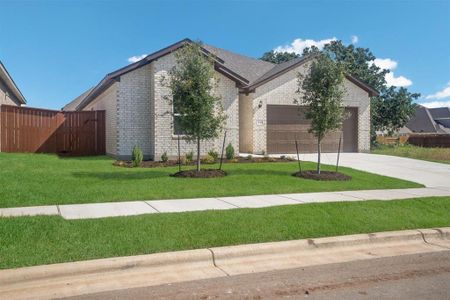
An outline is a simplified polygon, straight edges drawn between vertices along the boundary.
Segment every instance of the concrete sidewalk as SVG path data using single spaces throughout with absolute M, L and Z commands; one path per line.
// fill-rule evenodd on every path
M 66 219 L 85 219 L 124 216 L 159 213 L 186 212 L 193 211 L 216 210 L 221 210 L 241 208 L 252 208 L 267 207 L 285 205 L 294 205 L 310 203 L 352 201 L 377 200 L 387 200 L 404 199 L 435 196 L 450 196 L 450 187 L 444 186 L 437 187 L 402 189 L 368 190 L 310 193 L 266 195 L 211 198 L 142 201 L 115 202 L 87 204 L 57 205 L 28 207 L 8 208 L 0 209 L 0 217 L 7 217 L 45 215 L 59 215 Z

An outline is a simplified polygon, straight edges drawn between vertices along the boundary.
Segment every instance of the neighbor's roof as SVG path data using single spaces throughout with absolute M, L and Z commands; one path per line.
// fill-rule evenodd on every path
M 429 108 L 429 110 L 434 119 L 450 119 L 450 107 L 440 107 L 436 108 Z
M 437 123 L 443 127 L 445 131 L 450 132 L 450 107 L 441 107 L 437 108 L 429 108 L 429 110 L 432 116 L 436 123 Z
M 61 110 L 64 111 L 75 111 L 77 107 L 86 97 L 94 88 L 95 87 L 92 87 L 86 91 L 76 98 L 64 106 Z
M 0 79 L 5 85 L 10 93 L 13 97 L 12 98 L 21 104 L 26 104 L 26 100 L 25 98 L 19 89 L 10 75 L 1 61 L 0 62 Z
M 251 92 L 257 87 L 293 69 L 310 60 L 311 56 L 297 58 L 281 64 L 274 64 L 261 60 L 252 58 L 238 54 L 219 48 L 205 44 L 201 46 L 206 55 L 213 55 L 216 70 L 234 81 L 235 81 L 241 92 Z M 173 52 L 186 44 L 193 42 L 189 39 L 184 39 L 178 42 L 151 54 L 139 61 L 108 74 L 77 104 L 76 110 L 81 110 L 91 101 L 104 91 L 115 82 L 123 75 L 136 69 L 146 65 L 159 58 Z M 370 96 L 378 95 L 377 91 L 357 78 L 347 75 L 346 77 L 361 88 L 368 92 Z M 80 100 L 79 97 L 73 101 Z
M 409 121 L 406 125 L 412 132 L 419 133 L 446 133 L 446 130 L 439 124 L 434 120 L 432 115 L 429 109 L 421 105 L 417 105 L 416 109 L 415 114 Z

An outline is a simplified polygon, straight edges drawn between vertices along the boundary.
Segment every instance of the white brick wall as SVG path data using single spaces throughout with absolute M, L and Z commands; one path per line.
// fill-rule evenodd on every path
M 0 105 L 4 104 L 6 105 L 10 105 L 19 106 L 19 102 L 12 99 L 10 94 L 7 92 L 7 88 L 6 87 L 2 81 L 0 81 Z
M 304 64 L 276 78 L 257 88 L 253 96 L 253 149 L 254 153 L 259 153 L 266 151 L 266 147 L 267 105 L 275 104 L 286 105 L 294 105 L 294 99 L 298 99 L 298 95 L 294 92 L 298 89 L 297 78 L 298 71 L 305 74 L 308 64 Z M 344 106 L 358 107 L 358 151 L 370 151 L 370 99 L 367 92 L 358 87 L 349 81 L 345 79 L 345 87 L 347 92 L 344 98 Z
M 105 130 L 106 154 L 114 156 L 117 154 L 117 91 L 117 83 L 115 83 L 111 86 L 94 100 L 86 106 L 83 110 L 105 110 Z
M 155 159 L 158 160 L 165 151 L 170 157 L 174 157 L 178 155 L 177 138 L 173 133 L 172 107 L 169 102 L 165 97 L 171 93 L 165 84 L 161 84 L 161 80 L 168 78 L 168 72 L 175 64 L 175 58 L 173 54 L 162 57 L 153 63 L 154 67 L 154 100 L 155 106 L 154 110 L 155 114 Z M 221 97 L 224 110 L 228 117 L 226 125 L 227 135 L 227 144 L 231 141 L 237 153 L 239 148 L 238 111 L 238 90 L 234 82 L 221 74 L 217 73 L 218 79 L 218 84 L 214 92 Z M 213 149 L 219 152 L 222 145 L 223 137 L 222 133 L 218 139 L 201 142 L 201 154 L 205 155 L 209 150 Z M 182 139 L 180 145 L 182 156 L 190 151 L 196 152 L 196 144 L 188 142 Z
M 119 157 L 130 157 L 133 149 L 135 145 L 140 146 L 145 157 L 149 158 L 153 156 L 153 132 L 151 108 L 152 82 L 152 65 L 149 64 L 121 76 L 118 84 L 117 123 L 117 148 Z

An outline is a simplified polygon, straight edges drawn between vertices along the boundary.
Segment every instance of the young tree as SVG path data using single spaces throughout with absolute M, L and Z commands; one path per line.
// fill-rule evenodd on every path
M 391 134 L 404 126 L 415 113 L 415 106 L 414 101 L 421 95 L 418 93 L 411 93 L 404 87 L 397 88 L 388 86 L 385 79 L 385 75 L 391 71 L 377 67 L 374 63 L 376 56 L 367 48 L 356 47 L 352 45 L 345 46 L 341 41 L 333 41 L 326 45 L 322 51 L 327 54 L 344 67 L 346 73 L 353 75 L 360 79 L 371 86 L 380 93 L 377 97 L 372 97 L 371 118 L 371 125 L 372 141 L 375 141 L 375 131 L 386 131 Z M 317 48 L 304 48 L 303 54 L 315 53 L 319 52 Z
M 343 122 L 344 116 L 343 98 L 345 91 L 343 86 L 344 74 L 342 66 L 334 61 L 328 56 L 324 54 L 318 54 L 310 67 L 309 71 L 306 75 L 298 74 L 298 88 L 297 92 L 300 96 L 300 100 L 296 100 L 296 104 L 306 105 L 307 109 L 305 114 L 306 118 L 311 120 L 311 126 L 309 130 L 317 139 L 317 150 L 318 154 L 317 173 L 320 174 L 321 170 L 321 144 L 322 140 L 328 132 L 341 128 Z
M 202 50 L 200 42 L 187 43 L 187 44 L 175 52 L 177 65 L 171 69 L 169 73 L 170 76 L 168 85 L 171 91 L 170 101 L 173 105 L 174 110 L 177 114 L 176 122 L 189 142 L 197 142 L 197 171 L 200 171 L 200 165 L 201 141 L 218 137 L 226 119 L 221 102 L 221 98 L 212 94 L 217 81 L 215 77 L 214 62 L 212 57 L 206 55 Z

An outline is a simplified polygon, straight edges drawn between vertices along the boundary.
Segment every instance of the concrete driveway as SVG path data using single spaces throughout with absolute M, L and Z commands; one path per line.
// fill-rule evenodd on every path
M 427 187 L 450 187 L 450 165 L 400 157 L 374 154 L 360 153 L 341 153 L 340 160 L 340 166 L 348 167 L 364 171 L 411 181 L 423 184 Z M 324 153 L 322 156 L 322 163 L 333 165 L 336 163 L 337 153 Z M 301 160 L 317 162 L 317 154 L 301 154 L 300 157 Z M 288 155 L 295 158 L 297 155 Z

